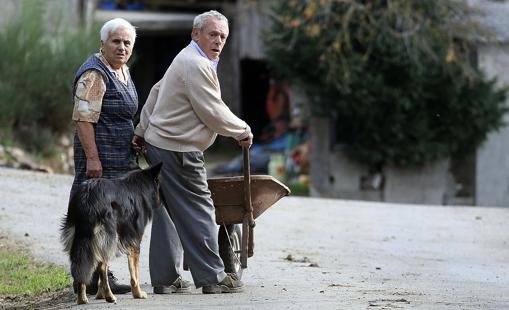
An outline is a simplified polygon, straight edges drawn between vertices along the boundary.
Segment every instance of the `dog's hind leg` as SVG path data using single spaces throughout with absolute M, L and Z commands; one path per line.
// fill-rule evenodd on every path
M 88 299 L 86 293 L 86 285 L 83 283 L 78 283 L 78 295 L 77 304 L 86 304 L 88 303 Z
M 140 286 L 139 267 L 139 256 L 140 252 L 139 248 L 131 247 L 128 250 L 128 265 L 130 273 L 131 278 L 130 283 L 131 281 L 131 289 L 133 297 L 143 299 L 147 298 L 147 293 L 142 290 Z
M 107 273 L 108 271 L 108 267 L 107 263 L 103 262 L 99 262 L 99 275 L 100 279 L 97 293 L 96 298 L 97 299 L 105 298 L 107 302 L 114 303 L 116 303 L 116 298 L 113 294 L 109 285 Z

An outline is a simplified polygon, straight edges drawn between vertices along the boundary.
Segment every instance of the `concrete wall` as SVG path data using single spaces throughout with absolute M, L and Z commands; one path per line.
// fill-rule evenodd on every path
M 486 142 L 477 150 L 475 191 L 475 201 L 476 205 L 489 206 L 509 206 L 509 127 L 506 126 L 497 132 L 490 134 Z M 481 46 L 478 51 L 479 59 L 479 67 L 491 78 L 496 76 L 500 85 L 509 85 L 509 44 L 491 44 Z M 509 125 L 509 115 L 505 114 L 505 122 Z M 509 99 L 507 103 L 509 107 Z
M 311 184 L 310 195 L 316 197 L 352 199 L 404 203 L 429 204 L 444 204 L 448 202 L 447 198 L 450 192 L 451 180 L 449 173 L 449 161 L 447 160 L 416 169 L 401 169 L 396 167 L 386 166 L 380 173 L 372 174 L 367 167 L 349 158 L 343 148 L 337 146 L 331 147 L 331 122 L 326 119 L 312 118 L 310 123 L 312 150 L 311 163 Z
M 237 7 L 238 25 L 238 54 L 240 59 L 244 58 L 255 59 L 263 59 L 264 57 L 263 43 L 261 39 L 262 32 L 270 26 L 269 11 L 269 7 L 270 1 L 237 0 Z

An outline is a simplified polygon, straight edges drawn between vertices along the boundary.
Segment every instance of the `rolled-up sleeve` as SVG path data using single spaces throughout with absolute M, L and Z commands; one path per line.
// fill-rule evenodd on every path
M 77 83 L 74 99 L 74 106 L 72 118 L 75 121 L 82 121 L 94 123 L 98 122 L 102 106 L 102 102 L 106 89 L 106 85 L 103 77 L 99 71 L 95 70 L 88 70 L 82 74 Z

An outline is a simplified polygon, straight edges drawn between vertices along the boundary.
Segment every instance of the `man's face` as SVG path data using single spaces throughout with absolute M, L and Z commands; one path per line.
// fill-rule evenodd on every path
M 105 42 L 101 42 L 101 46 L 103 51 L 103 55 L 108 62 L 112 68 L 117 69 L 126 63 L 129 59 L 132 53 L 134 42 L 132 33 L 122 26 L 114 31 L 110 32 L 108 38 Z
M 192 34 L 193 40 L 197 43 L 200 48 L 207 56 L 210 60 L 214 60 L 218 59 L 221 52 L 224 46 L 229 33 L 229 29 L 226 21 L 222 21 L 217 19 L 213 17 L 209 17 L 202 28 L 203 29 L 193 28 Z

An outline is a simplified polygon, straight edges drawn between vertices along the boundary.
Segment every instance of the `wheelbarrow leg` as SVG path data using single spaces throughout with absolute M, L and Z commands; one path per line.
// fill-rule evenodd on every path
M 254 254 L 254 225 L 252 226 L 250 226 L 249 233 L 249 242 L 248 253 L 248 257 L 252 257 Z
M 242 242 L 240 259 L 242 269 L 247 268 L 248 248 L 248 242 L 250 234 L 249 220 L 246 216 L 243 221 L 242 232 Z

